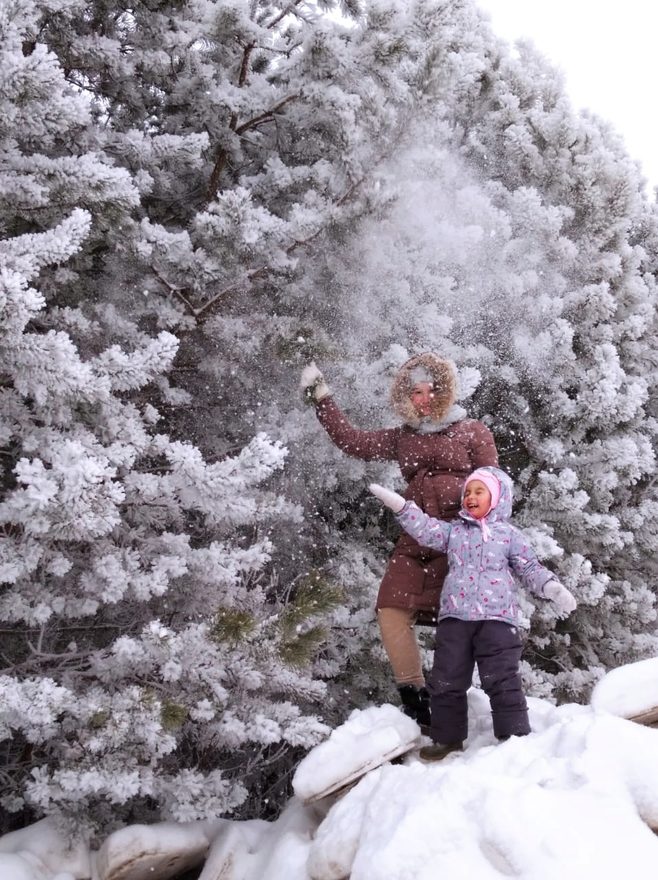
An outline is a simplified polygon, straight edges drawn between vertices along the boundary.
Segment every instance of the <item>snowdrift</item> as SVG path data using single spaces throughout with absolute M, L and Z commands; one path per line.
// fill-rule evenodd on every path
M 200 880 L 432 880 L 436 878 L 494 880 L 509 876 L 526 880 L 617 880 L 622 876 L 643 876 L 658 864 L 658 725 L 658 683 L 658 658 L 614 670 L 596 686 L 589 707 L 572 704 L 557 707 L 538 699 L 528 699 L 533 733 L 498 745 L 491 731 L 488 699 L 477 688 L 469 691 L 470 733 L 466 749 L 435 764 L 423 764 L 416 755 L 421 733 L 397 708 L 389 705 L 354 711 L 348 720 L 301 762 L 294 780 L 295 796 L 277 821 L 194 823 L 188 825 L 132 826 L 109 837 L 99 852 L 67 851 L 48 821 L 0 838 L 0 878 L 6 880 L 165 880 L 198 863 Z

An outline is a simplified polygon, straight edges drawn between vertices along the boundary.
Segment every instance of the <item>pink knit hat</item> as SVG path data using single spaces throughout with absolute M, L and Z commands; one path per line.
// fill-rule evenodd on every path
M 468 476 L 464 484 L 464 490 L 469 482 L 476 480 L 481 481 L 487 488 L 491 495 L 491 504 L 487 514 L 496 507 L 500 499 L 501 491 L 501 484 L 497 477 L 493 475 L 490 471 L 483 469 L 477 469 Z

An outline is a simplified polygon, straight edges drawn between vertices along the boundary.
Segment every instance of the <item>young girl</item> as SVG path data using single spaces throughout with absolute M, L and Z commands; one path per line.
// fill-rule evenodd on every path
M 392 510 L 401 526 L 422 545 L 447 553 L 449 566 L 440 599 L 434 665 L 428 686 L 431 696 L 431 735 L 434 745 L 421 749 L 420 756 L 426 760 L 439 760 L 452 751 L 461 750 L 467 735 L 467 691 L 471 684 L 473 669 L 477 662 L 482 686 L 490 699 L 494 734 L 500 739 L 529 733 L 528 711 L 518 668 L 522 649 L 518 628 L 520 617 L 513 574 L 532 592 L 555 603 L 561 616 L 566 616 L 576 608 L 576 600 L 540 562 L 520 531 L 508 522 L 512 508 L 512 483 L 507 474 L 495 467 L 482 467 L 471 473 L 464 485 L 459 520 L 448 522 L 428 516 L 413 502 L 377 484 L 370 484 L 370 491 Z

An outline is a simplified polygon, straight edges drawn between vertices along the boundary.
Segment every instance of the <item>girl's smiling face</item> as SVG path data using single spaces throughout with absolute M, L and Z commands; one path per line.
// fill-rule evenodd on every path
M 485 484 L 479 480 L 475 479 L 468 482 L 465 487 L 463 497 L 463 509 L 476 519 L 480 519 L 486 516 L 491 507 L 491 493 Z

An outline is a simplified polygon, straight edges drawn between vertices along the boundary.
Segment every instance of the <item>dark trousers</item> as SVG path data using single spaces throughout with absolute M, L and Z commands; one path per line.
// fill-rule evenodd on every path
M 530 732 L 527 705 L 518 668 L 522 649 L 521 641 L 517 628 L 501 621 L 465 621 L 454 618 L 445 618 L 438 623 L 433 667 L 428 687 L 431 697 L 431 737 L 435 742 L 446 744 L 465 740 L 468 732 L 467 701 L 466 692 L 471 685 L 474 667 L 477 662 L 482 686 L 490 700 L 494 734 L 500 738 L 512 735 L 524 735 Z

